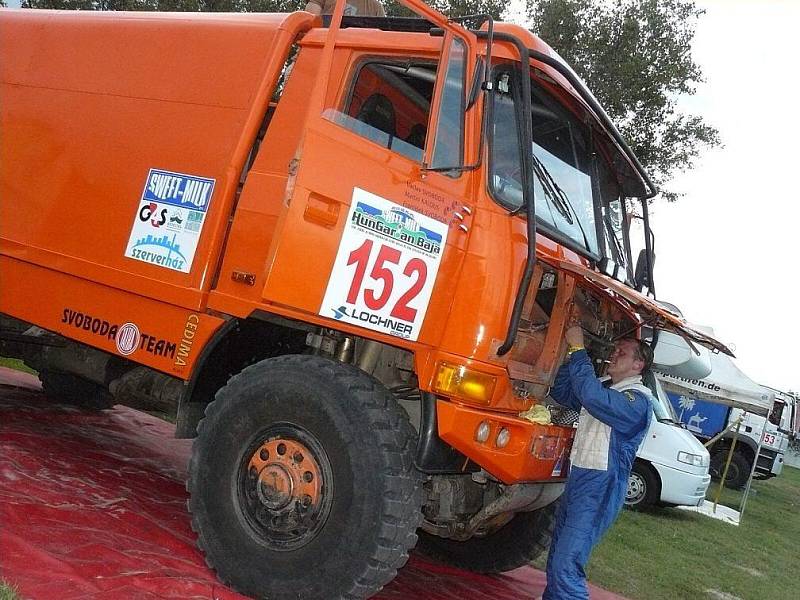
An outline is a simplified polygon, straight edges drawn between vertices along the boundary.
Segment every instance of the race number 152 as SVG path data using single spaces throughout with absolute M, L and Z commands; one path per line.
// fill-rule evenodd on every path
M 355 305 L 361 299 L 368 308 L 375 311 L 380 311 L 387 307 L 395 287 L 403 292 L 390 308 L 390 316 L 409 322 L 413 322 L 418 310 L 408 305 L 421 293 L 427 279 L 427 265 L 422 259 L 414 257 L 409 259 L 398 249 L 384 244 L 375 244 L 373 240 L 367 239 L 348 255 L 347 266 L 355 265 L 355 272 L 347 296 L 347 303 Z M 374 264 L 367 275 L 367 270 L 373 254 L 377 254 Z

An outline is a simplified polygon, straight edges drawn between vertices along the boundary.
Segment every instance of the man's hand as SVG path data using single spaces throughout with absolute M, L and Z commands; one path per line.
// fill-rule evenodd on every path
M 584 338 L 582 330 L 580 326 L 574 325 L 567 329 L 565 334 L 565 338 L 567 342 L 570 347 L 584 347 Z

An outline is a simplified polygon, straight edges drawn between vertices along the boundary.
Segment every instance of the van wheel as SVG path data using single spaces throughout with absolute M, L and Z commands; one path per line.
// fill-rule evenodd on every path
M 548 549 L 554 528 L 557 501 L 549 505 L 534 511 L 517 513 L 508 523 L 498 530 L 484 537 L 474 537 L 464 541 L 460 541 L 439 537 L 420 530 L 418 543 L 416 551 L 428 558 L 458 568 L 478 573 L 493 574 L 509 571 L 528 564 L 537 558 Z
M 734 451 L 725 481 L 725 487 L 732 489 L 740 489 L 746 485 L 749 476 L 752 464 L 743 454 L 738 451 Z M 725 448 L 717 451 L 711 456 L 710 471 L 712 477 L 719 481 L 725 466 L 729 449 Z
M 272 600 L 297 599 L 368 598 L 394 577 L 416 542 L 416 530 L 422 518 L 421 477 L 413 467 L 414 429 L 390 393 L 379 382 L 354 367 L 314 356 L 285 356 L 265 360 L 245 369 L 217 393 L 200 423 L 193 446 L 188 483 L 193 528 L 198 534 L 198 543 L 222 581 L 243 593 Z
M 660 496 L 660 482 L 658 476 L 650 466 L 636 459 L 634 463 L 629 477 L 625 500 L 625 505 L 630 508 L 637 510 L 646 508 L 651 506 L 659 500 Z
M 41 383 L 43 392 L 51 399 L 58 402 L 90 410 L 100 410 L 110 408 L 114 405 L 113 396 L 103 387 L 93 382 L 78 376 L 58 371 L 46 370 L 39 372 L 38 376 Z

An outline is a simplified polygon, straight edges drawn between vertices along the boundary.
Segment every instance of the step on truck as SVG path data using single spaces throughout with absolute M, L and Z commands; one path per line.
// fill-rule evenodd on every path
M 720 344 L 671 315 L 636 290 L 652 284 L 652 250 L 645 201 L 656 189 L 592 95 L 554 52 L 526 29 L 481 18 L 450 20 L 417 0 L 402 0 L 416 18 L 343 18 L 343 1 L 325 20 L 309 14 L 199 14 L 0 11 L 0 195 L 0 312 L 3 316 L 1 355 L 20 357 L 37 372 L 50 397 L 97 410 L 117 403 L 175 415 L 178 437 L 194 437 L 187 485 L 192 523 L 202 550 L 222 581 L 245 594 L 271 598 L 365 598 L 392 579 L 412 548 L 436 560 L 480 572 L 498 572 L 524 565 L 546 548 L 568 467 L 574 416 L 553 407 L 542 420 L 519 417 L 534 405 L 547 405 L 547 390 L 565 353 L 564 332 L 571 322 L 581 323 L 598 365 L 618 337 L 635 333 L 645 323 L 723 350 Z M 633 218 L 644 219 L 647 247 L 634 269 L 628 231 Z

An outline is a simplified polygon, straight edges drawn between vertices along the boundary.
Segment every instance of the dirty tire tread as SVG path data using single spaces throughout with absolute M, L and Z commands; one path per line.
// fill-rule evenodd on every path
M 505 525 L 497 531 L 483 538 L 472 538 L 463 542 L 443 538 L 421 531 L 416 551 L 422 556 L 447 565 L 477 573 L 488 574 L 496 574 L 506 572 L 527 565 L 548 550 L 554 527 L 557 501 L 536 511 L 518 513 Z
M 218 391 L 214 400 L 206 406 L 204 416 L 199 422 L 190 460 L 187 488 L 190 494 L 188 502 L 198 546 L 206 555 L 206 561 L 224 583 L 242 593 L 260 596 L 262 592 L 240 584 L 235 575 L 230 573 L 208 552 L 212 545 L 208 543 L 211 534 L 202 516 L 204 508 L 198 498 L 202 494 L 198 463 L 202 448 L 208 441 L 209 431 L 222 417 L 228 404 L 236 402 L 237 395 L 258 393 L 258 388 L 275 371 L 283 368 L 300 370 L 331 382 L 332 386 L 349 391 L 348 401 L 357 405 L 378 442 L 369 450 L 380 455 L 382 482 L 380 521 L 376 524 L 372 547 L 368 549 L 368 558 L 348 588 L 323 597 L 356 600 L 370 597 L 396 576 L 397 569 L 407 563 L 409 552 L 417 541 L 416 531 L 422 520 L 422 476 L 413 466 L 416 433 L 390 392 L 378 381 L 357 368 L 315 356 L 291 355 L 271 358 L 249 366 L 230 379 L 226 386 Z

